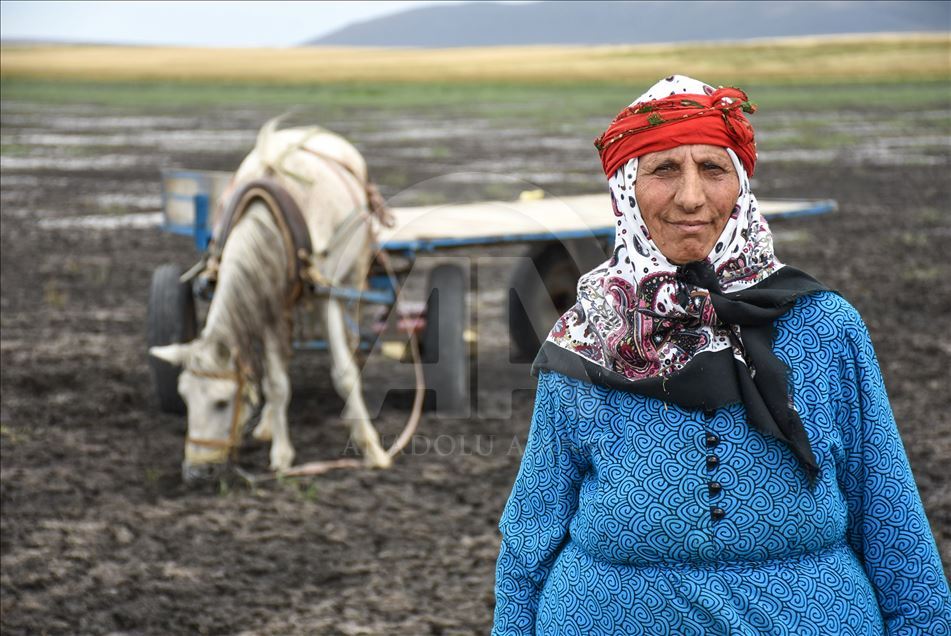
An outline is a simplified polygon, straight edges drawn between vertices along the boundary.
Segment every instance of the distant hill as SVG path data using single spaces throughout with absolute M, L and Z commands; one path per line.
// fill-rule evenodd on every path
M 951 2 L 944 1 L 824 1 L 613 2 L 604 1 L 509 4 L 478 2 L 417 8 L 344 27 L 328 35 L 306 42 L 305 46 L 453 47 L 552 44 L 630 44 L 668 42 L 737 40 L 753 38 L 832 34 L 928 31 L 951 31 Z

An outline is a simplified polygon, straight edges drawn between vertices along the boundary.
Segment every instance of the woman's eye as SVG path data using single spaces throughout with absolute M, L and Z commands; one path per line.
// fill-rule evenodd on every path
M 670 164 L 663 164 L 654 169 L 654 174 L 665 174 L 674 171 L 675 167 Z
M 228 400 L 219 400 L 215 401 L 213 405 L 215 410 L 222 411 L 228 408 L 229 404 Z
M 709 172 L 716 172 L 721 173 L 726 171 L 722 166 L 712 163 L 708 163 L 703 167 Z

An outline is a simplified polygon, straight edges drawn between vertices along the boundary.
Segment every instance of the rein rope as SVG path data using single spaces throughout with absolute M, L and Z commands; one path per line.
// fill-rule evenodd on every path
M 317 129 L 300 143 L 284 152 L 277 162 L 278 166 L 269 166 L 268 171 L 281 172 L 304 183 L 314 185 L 312 181 L 283 168 L 283 161 L 291 150 L 305 151 L 328 163 L 345 184 L 354 204 L 354 210 L 333 235 L 330 245 L 338 244 L 343 229 L 362 222 L 366 224 L 371 243 L 377 251 L 377 257 L 384 267 L 395 290 L 398 286 L 398 278 L 385 252 L 381 250 L 371 221 L 374 217 L 384 226 L 392 226 L 396 222 L 377 187 L 371 181 L 362 179 L 348 166 L 333 158 L 306 147 L 305 142 L 321 129 Z M 235 370 L 218 372 L 200 370 L 190 371 L 196 376 L 237 382 L 229 435 L 228 439 L 214 439 L 186 437 L 186 442 L 201 447 L 226 450 L 231 461 L 236 460 L 242 434 L 240 426 L 246 388 L 252 382 L 249 370 L 241 365 L 239 357 L 235 355 Z M 288 248 L 288 269 L 292 290 L 286 299 L 284 318 L 291 324 L 293 320 L 293 306 L 302 294 L 302 284 L 318 284 L 326 294 L 337 286 L 336 281 L 329 279 L 317 266 L 312 254 Z M 415 432 L 421 416 L 425 387 L 420 350 L 415 332 L 410 333 L 410 342 L 416 385 L 413 408 L 401 434 L 386 452 L 391 458 L 397 455 L 409 442 Z M 312 462 L 292 467 L 281 473 L 282 477 L 297 477 L 318 475 L 339 468 L 361 468 L 362 461 L 352 458 L 342 458 L 336 460 Z M 280 205 L 265 191 L 253 190 L 244 197 L 249 201 L 252 195 L 263 199 L 278 227 L 286 246 L 293 247 L 286 221 L 282 216 Z M 217 246 L 217 252 L 204 255 L 202 260 L 181 277 L 183 283 L 203 274 L 216 279 L 222 246 Z M 279 478 L 276 474 L 252 475 L 235 466 L 235 471 L 251 485 Z M 351 179 L 363 185 L 366 198 L 365 204 L 360 201 L 359 194 L 352 185 Z M 294 329 L 287 329 L 292 339 Z
M 236 381 L 236 389 L 233 401 L 233 407 L 231 421 L 229 429 L 229 435 L 228 439 L 212 438 L 198 438 L 191 436 L 186 436 L 187 443 L 202 447 L 216 449 L 223 449 L 227 451 L 230 459 L 235 460 L 240 442 L 241 434 L 240 426 L 241 422 L 241 416 L 245 402 L 245 389 L 249 385 L 247 369 L 243 370 L 237 356 L 235 356 L 235 371 L 224 371 L 188 370 L 195 376 L 212 379 Z

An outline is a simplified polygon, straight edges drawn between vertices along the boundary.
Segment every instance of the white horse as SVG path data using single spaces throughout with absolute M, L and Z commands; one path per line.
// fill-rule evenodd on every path
M 266 204 L 259 199 L 251 201 L 228 233 L 218 263 L 215 290 L 202 333 L 194 342 L 150 348 L 150 354 L 182 367 L 177 388 L 187 406 L 188 431 L 182 472 L 186 481 L 214 475 L 237 449 L 260 382 L 265 402 L 254 437 L 271 441 L 270 468 L 279 472 L 292 466 L 296 454 L 289 437 L 286 411 L 291 395 L 287 368 L 290 354 L 293 287 L 300 283 L 287 273 L 297 254 L 288 254 L 285 234 Z M 362 288 L 370 265 L 372 249 L 367 210 L 367 169 L 361 154 L 343 138 L 318 128 L 277 130 L 277 119 L 262 127 L 254 149 L 239 166 L 229 193 L 240 191 L 243 184 L 265 177 L 277 182 L 293 198 L 302 213 L 321 278 L 335 285 Z M 332 383 L 345 402 L 344 418 L 350 423 L 352 438 L 362 451 L 366 465 L 383 469 L 392 463 L 370 421 L 363 399 L 360 375 L 353 356 L 355 344 L 345 325 L 345 311 L 338 300 L 324 298 L 314 301 L 332 357 Z M 216 219 L 216 238 L 223 231 L 221 218 Z

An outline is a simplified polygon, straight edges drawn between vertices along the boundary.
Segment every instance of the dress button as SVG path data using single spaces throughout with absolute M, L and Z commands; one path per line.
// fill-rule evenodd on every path
M 725 516 L 725 511 L 719 507 L 711 506 L 710 511 L 711 518 L 713 521 L 717 521 L 721 519 Z
M 711 448 L 717 446 L 720 441 L 720 439 L 716 434 L 712 433 L 707 433 L 705 439 L 706 447 Z
M 708 492 L 710 496 L 715 496 L 719 495 L 722 490 L 722 487 L 720 483 L 716 481 L 708 482 Z
M 719 462 L 718 458 L 714 455 L 706 456 L 706 466 L 708 470 L 713 470 L 718 466 Z

